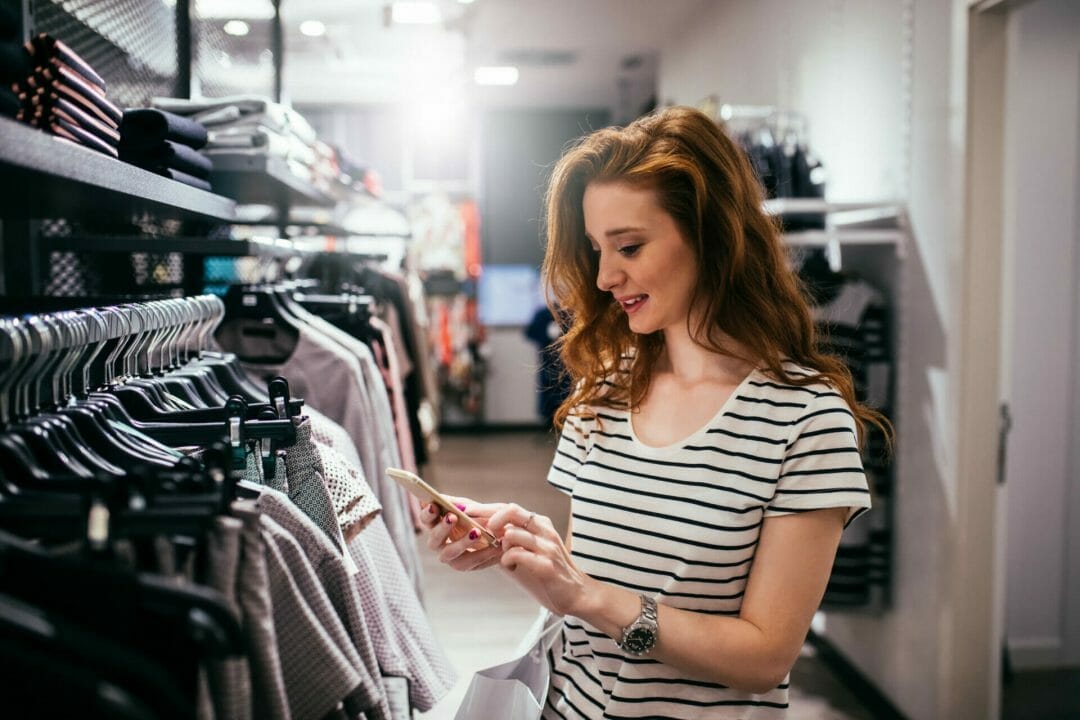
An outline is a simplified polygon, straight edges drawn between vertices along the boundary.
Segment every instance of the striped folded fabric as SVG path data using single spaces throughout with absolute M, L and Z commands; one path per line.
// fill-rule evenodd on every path
M 39 34 L 21 46 L 0 45 L 0 80 L 9 86 L 0 96 L 0 112 L 59 137 L 117 158 L 122 115 L 120 109 L 107 98 L 105 81 L 97 72 L 65 43 L 46 34 Z

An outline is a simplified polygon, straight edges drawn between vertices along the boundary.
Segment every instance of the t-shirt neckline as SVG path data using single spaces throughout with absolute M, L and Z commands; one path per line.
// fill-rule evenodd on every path
M 633 425 L 633 413 L 628 409 L 623 410 L 626 414 L 629 435 L 636 448 L 646 453 L 662 453 L 681 450 L 697 438 L 702 437 L 727 413 L 737 397 L 749 383 L 758 371 L 757 367 L 751 369 L 748 373 L 732 391 L 716 413 L 699 428 L 689 435 L 673 443 L 662 446 L 653 446 L 639 439 Z

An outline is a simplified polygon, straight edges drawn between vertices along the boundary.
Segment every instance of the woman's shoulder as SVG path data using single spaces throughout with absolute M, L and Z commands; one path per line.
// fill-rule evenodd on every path
M 780 390 L 800 392 L 808 397 L 841 397 L 837 391 L 827 379 L 820 377 L 820 373 L 812 368 L 790 360 L 786 359 L 781 362 L 781 368 L 786 376 L 773 372 L 766 368 L 759 369 L 759 373 L 768 381 L 766 385 Z

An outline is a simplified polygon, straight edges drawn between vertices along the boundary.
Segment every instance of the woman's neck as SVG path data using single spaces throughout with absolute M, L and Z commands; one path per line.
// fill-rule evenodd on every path
M 656 372 L 665 372 L 673 375 L 680 381 L 689 383 L 705 381 L 740 382 L 755 365 L 740 358 L 716 352 L 702 346 L 692 339 L 686 327 L 678 328 L 669 328 L 664 331 L 664 348 L 656 368 Z M 717 334 L 717 339 L 725 350 L 735 355 L 746 357 L 750 356 L 743 347 L 723 332 Z

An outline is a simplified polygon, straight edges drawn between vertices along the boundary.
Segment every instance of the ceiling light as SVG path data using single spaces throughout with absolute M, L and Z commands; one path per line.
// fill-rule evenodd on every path
M 404 24 L 438 24 L 441 20 L 441 14 L 437 5 L 431 1 L 407 1 L 393 2 L 391 15 L 393 23 Z
M 511 86 L 517 83 L 519 76 L 518 68 L 513 66 L 480 66 L 475 69 L 474 74 L 474 80 L 477 85 L 492 85 Z
M 194 17 L 201 19 L 219 19 L 224 20 L 233 18 L 270 20 L 275 16 L 273 4 L 264 0 L 213 0 L 213 2 L 199 1 L 190 3 Z
M 304 20 L 299 27 L 300 31 L 303 35 L 311 37 L 320 37 L 326 34 L 326 27 L 323 22 L 316 20 Z
M 457 1 L 461 4 L 471 4 L 475 1 L 473 0 L 459 0 Z
M 234 36 L 247 36 L 250 30 L 250 26 L 243 20 L 228 20 L 223 26 L 224 33 Z

